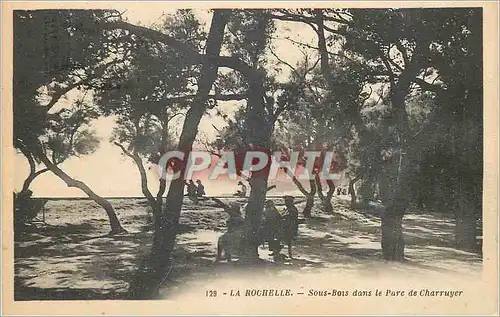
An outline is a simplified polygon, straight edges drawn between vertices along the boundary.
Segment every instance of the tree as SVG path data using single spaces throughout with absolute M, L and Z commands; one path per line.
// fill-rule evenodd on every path
M 134 37 L 130 44 L 130 55 L 128 69 L 110 80 L 112 89 L 99 89 L 94 98 L 106 115 L 115 115 L 117 126 L 114 131 L 111 141 L 122 149 L 123 153 L 134 161 L 139 171 L 142 192 L 148 201 L 153 210 L 155 230 L 155 241 L 160 239 L 161 227 L 160 229 L 162 203 L 167 184 L 165 179 L 160 177 L 158 191 L 155 197 L 150 191 L 144 165 L 145 160 L 157 165 L 161 156 L 168 151 L 176 148 L 176 143 L 169 124 L 172 119 L 180 115 L 185 115 L 185 111 L 191 100 L 195 97 L 193 85 L 197 84 L 199 73 L 199 65 L 183 65 L 182 60 L 182 53 L 159 42 L 151 41 L 147 38 Z M 201 28 L 202 26 L 191 10 L 178 10 L 174 15 L 166 17 L 162 26 L 158 28 L 158 32 L 169 34 L 178 40 L 191 45 L 197 50 L 202 50 L 202 43 L 206 36 Z
M 468 105 L 476 105 L 450 113 L 445 111 L 438 117 L 433 113 L 431 117 L 444 122 L 467 109 L 475 123 L 461 125 L 474 128 L 470 130 L 478 141 L 480 138 L 477 127 L 481 126 L 480 120 L 481 88 L 481 75 L 473 75 L 480 66 L 480 54 L 478 50 L 481 32 L 478 28 L 481 24 L 479 11 L 468 9 L 439 10 L 431 9 L 403 9 L 399 10 L 376 10 L 372 12 L 351 10 L 352 22 L 345 27 L 346 35 L 346 48 L 364 56 L 372 65 L 376 65 L 380 73 L 389 83 L 388 99 L 391 108 L 387 121 L 389 129 L 394 131 L 396 139 L 392 141 L 392 150 L 388 149 L 384 152 L 386 162 L 382 174 L 381 185 L 383 200 L 386 206 L 386 212 L 382 219 L 382 242 L 384 257 L 391 260 L 403 260 L 404 244 L 401 223 L 403 214 L 410 201 L 414 175 L 419 172 L 419 152 L 428 146 L 426 141 L 432 138 L 422 136 L 428 134 L 421 131 L 412 131 L 410 114 L 408 107 L 408 98 L 416 87 L 423 91 L 431 91 L 437 94 L 440 108 L 446 109 L 448 104 L 456 104 L 457 98 L 462 100 L 459 91 L 464 91 L 464 86 L 471 87 Z M 465 146 L 452 150 L 453 156 L 460 156 L 471 151 L 473 145 L 465 142 Z M 466 183 L 461 175 L 455 174 L 450 178 L 454 183 L 455 191 Z M 457 221 L 457 230 L 463 224 L 462 228 L 475 228 L 475 220 L 470 218 L 464 221 Z M 475 76 L 475 86 L 466 84 L 464 80 L 465 74 Z M 481 173 L 471 166 L 466 167 L 476 178 Z M 456 167 L 452 160 L 447 164 L 445 169 L 451 172 Z M 475 197 L 480 197 L 477 190 L 481 186 L 473 185 Z M 472 237 L 474 230 L 461 229 Z M 455 71 L 453 76 L 447 77 L 447 69 Z M 460 90 L 450 90 L 447 86 L 453 87 L 456 83 Z M 451 129 L 451 134 L 457 137 L 462 134 Z M 469 197 L 461 201 L 473 202 L 473 198 Z M 467 203 L 462 203 L 456 210 L 462 209 Z M 462 63 L 456 63 L 455 58 L 462 59 Z M 476 155 L 473 161 L 478 162 L 480 157 Z M 451 136 L 448 129 L 444 134 Z M 441 99 L 444 94 L 449 97 Z M 469 196 L 463 193 L 462 198 Z M 458 65 L 468 65 L 462 68 Z M 446 52 L 448 46 L 451 50 Z
M 304 151 L 303 145 L 308 149 L 308 145 L 307 141 L 312 132 L 308 133 L 309 129 L 313 124 L 302 124 L 292 121 L 293 119 L 302 121 L 303 119 L 305 121 L 306 116 L 296 115 L 300 113 L 298 110 L 293 112 L 287 112 L 283 114 L 283 118 L 279 118 L 277 121 L 277 125 L 274 136 L 276 143 L 280 145 L 279 149 L 283 152 L 284 159 L 291 159 L 290 150 L 301 153 Z M 308 191 L 292 170 L 285 167 L 283 169 L 292 180 L 299 190 L 306 198 L 306 203 L 302 212 L 303 216 L 307 218 L 311 218 L 312 209 L 314 205 L 314 199 L 317 192 L 316 180 L 311 178 L 308 181 L 309 187 Z M 296 158 L 299 167 L 305 164 L 302 156 Z M 286 120 L 288 116 L 292 117 L 292 120 Z
M 107 11 L 59 10 L 38 10 L 36 11 L 15 11 L 14 16 L 14 101 L 14 146 L 33 159 L 42 163 L 69 186 L 79 188 L 105 209 L 110 219 L 111 233 L 124 232 L 110 203 L 95 193 L 84 183 L 71 177 L 57 166 L 67 156 L 91 151 L 96 144 L 96 140 L 89 131 L 79 130 L 80 125 L 87 120 L 79 116 L 89 114 L 81 109 L 64 119 L 64 111 L 54 112 L 55 106 L 64 95 L 75 88 L 85 89 L 102 80 L 101 76 L 104 70 L 118 63 L 118 59 L 109 61 L 109 48 L 115 46 L 120 35 L 98 32 L 89 35 L 82 31 L 85 27 L 94 26 L 97 21 L 109 18 L 111 13 Z M 52 160 L 47 157 L 47 148 L 52 152 Z M 31 178 L 36 177 L 36 171 Z
M 237 56 L 220 56 L 220 49 L 222 45 L 225 27 L 229 16 L 229 12 L 215 9 L 205 47 L 205 54 L 200 53 L 188 43 L 180 41 L 169 35 L 148 28 L 132 25 L 121 20 L 98 24 L 99 28 L 110 30 L 121 30 L 128 34 L 148 41 L 160 43 L 179 51 L 180 58 L 179 65 L 201 65 L 197 93 L 193 96 L 191 105 L 186 114 L 177 150 L 185 154 L 184 160 L 175 164 L 174 168 L 182 175 L 186 169 L 187 158 L 197 134 L 199 122 L 206 109 L 210 91 L 216 79 L 218 67 L 227 67 L 237 71 L 244 77 L 249 86 L 248 95 L 256 98 L 253 103 L 249 99 L 249 103 L 254 105 L 254 118 L 262 118 L 262 107 L 261 98 L 263 94 L 261 74 L 250 65 Z M 176 179 L 171 183 L 165 206 L 162 213 L 161 239 L 153 245 L 151 256 L 144 261 L 134 282 L 130 286 L 129 293 L 132 298 L 148 296 L 155 292 L 169 262 L 175 240 L 176 230 L 181 212 L 184 183 L 181 179 Z M 260 212 L 258 205 L 263 205 L 264 191 L 255 199 L 250 199 L 249 210 L 254 210 L 254 216 L 247 218 L 251 225 L 247 228 L 255 228 L 256 221 Z M 266 190 L 265 181 L 257 181 L 259 185 L 252 184 L 254 188 L 259 187 Z M 259 244 L 251 243 L 251 253 L 253 258 Z M 252 238 L 256 236 L 255 232 L 249 233 Z M 265 129 L 265 137 L 270 129 Z M 258 136 L 256 140 L 266 140 Z M 259 124 L 264 121 L 254 120 Z M 255 129 L 256 125 L 252 125 Z
M 341 56 L 360 61 L 367 71 L 366 77 L 370 86 L 375 84 L 387 90 L 381 96 L 381 101 L 386 106 L 380 107 L 377 129 L 371 128 L 372 123 L 366 120 L 359 107 L 347 108 L 348 118 L 356 129 L 356 133 L 359 140 L 361 172 L 376 182 L 386 210 L 382 218 L 382 245 L 384 258 L 391 260 L 402 260 L 404 256 L 404 243 L 402 229 L 402 218 L 406 209 L 410 202 L 414 175 L 418 172 L 418 152 L 422 147 L 416 143 L 421 138 L 415 138 L 410 123 L 411 119 L 407 109 L 407 97 L 414 95 L 415 89 L 436 92 L 447 88 L 441 73 L 444 69 L 445 49 L 449 45 L 456 54 L 464 56 L 474 50 L 461 47 L 458 43 L 470 44 L 473 34 L 480 34 L 474 28 L 478 21 L 478 10 L 462 9 L 437 10 L 433 9 L 376 9 L 372 10 L 344 9 L 303 9 L 299 10 L 275 10 L 273 17 L 277 19 L 304 23 L 310 26 L 318 35 L 318 50 L 322 58 L 321 67 L 325 80 L 332 72 L 329 68 L 329 56 L 339 56 L 338 47 L 342 48 Z M 338 92 L 332 81 L 327 81 L 329 93 Z M 456 64 L 450 61 L 449 68 L 457 69 Z M 368 157 L 366 153 L 376 154 Z M 422 132 L 415 135 L 422 136 Z
M 145 258 L 139 269 L 134 281 L 129 285 L 129 298 L 152 298 L 161 284 L 171 260 L 170 256 L 175 243 L 175 239 L 182 203 L 184 188 L 184 181 L 181 177 L 171 182 L 164 209 L 160 218 L 160 231 L 157 239 L 155 239 L 149 256 Z M 178 150 L 184 153 L 189 153 L 195 140 L 199 123 L 206 109 L 210 91 L 217 75 L 218 65 L 213 61 L 219 56 L 228 16 L 227 12 L 215 9 L 207 39 L 205 52 L 207 57 L 201 64 L 200 75 L 198 82 L 198 88 L 191 105 L 186 114 L 178 146 Z M 152 32 L 148 29 L 141 29 L 147 36 L 160 37 L 164 40 L 171 40 L 170 36 L 164 36 L 160 33 Z M 175 169 L 183 175 L 187 162 L 187 157 L 185 160 L 176 164 Z M 121 24 L 121 27 L 136 30 L 138 29 L 128 24 Z M 198 54 L 195 50 L 188 46 L 192 55 Z
M 270 40 L 269 35 L 275 30 L 267 10 L 233 10 L 227 27 L 231 35 L 226 41 L 229 50 L 247 64 L 251 72 L 249 76 L 245 76 L 244 87 L 247 93 L 246 116 L 243 128 L 243 134 L 249 137 L 243 140 L 245 150 L 256 150 L 266 153 L 270 159 L 270 141 L 277 113 L 273 107 L 274 103 L 266 94 L 266 84 L 268 80 L 266 75 L 264 54 Z M 261 243 L 261 228 L 262 212 L 268 187 L 267 182 L 269 173 L 270 163 L 268 162 L 267 166 L 260 171 L 251 172 L 250 183 L 251 189 L 245 216 L 244 245 L 243 261 L 254 262 L 258 259 L 258 247 Z
M 155 226 L 159 225 L 158 221 L 161 210 L 163 197 L 166 187 L 166 181 L 159 177 L 159 188 L 155 197 L 149 189 L 146 171 L 144 164 L 145 159 L 152 159 L 154 164 L 159 162 L 155 159 L 158 154 L 158 149 L 167 150 L 174 147 L 172 138 L 166 133 L 168 122 L 172 117 L 166 116 L 160 119 L 150 114 L 144 114 L 140 116 L 120 115 L 116 121 L 117 127 L 114 129 L 111 141 L 121 149 L 124 154 L 133 160 L 137 167 L 139 172 L 142 193 L 146 198 L 152 209 L 155 221 Z
M 457 247 L 467 250 L 477 250 L 477 223 L 481 218 L 482 212 L 483 146 L 483 117 L 482 14 L 481 9 L 464 8 L 444 11 L 430 10 L 424 12 L 427 20 L 431 22 L 430 27 L 440 28 L 440 32 L 434 36 L 429 58 L 439 77 L 433 82 L 418 79 L 417 83 L 421 90 L 432 92 L 436 106 L 418 139 L 425 144 L 424 153 L 421 157 L 421 167 L 425 172 L 423 177 L 427 177 L 442 189 L 441 205 L 453 211 L 456 221 L 456 231 L 455 235 Z

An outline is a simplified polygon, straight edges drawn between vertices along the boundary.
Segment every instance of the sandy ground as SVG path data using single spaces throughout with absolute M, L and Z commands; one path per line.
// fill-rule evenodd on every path
M 346 197 L 334 198 L 335 216 L 326 215 L 314 208 L 313 218 L 300 225 L 299 234 L 293 249 L 294 258 L 278 264 L 271 262 L 267 248 L 260 248 L 261 259 L 270 260 L 261 267 L 249 270 L 234 263 L 214 263 L 217 239 L 225 230 L 226 214 L 211 202 L 203 202 L 199 205 L 194 205 L 186 199 L 181 218 L 181 233 L 178 237 L 172 268 L 160 291 L 161 297 L 170 299 L 188 297 L 193 289 L 203 292 L 210 285 L 229 283 L 251 283 L 256 277 L 289 281 L 318 273 L 364 276 L 387 274 L 402 274 L 408 278 L 418 279 L 419 274 L 452 274 L 474 278 L 481 273 L 482 259 L 480 255 L 460 251 L 453 248 L 453 220 L 440 215 L 408 214 L 405 218 L 404 225 L 407 262 L 402 264 L 388 264 L 381 259 L 379 209 L 375 207 L 356 211 L 347 207 Z M 46 221 L 15 244 L 15 300 L 61 299 L 120 299 L 125 295 L 128 285 L 141 258 L 150 246 L 152 233 L 149 228 L 150 210 L 145 200 L 135 199 L 120 199 L 111 201 L 123 225 L 130 233 L 114 237 L 108 237 L 109 225 L 104 211 L 96 204 L 87 200 L 65 200 L 49 201 L 46 206 Z M 283 208 L 282 201 L 277 200 L 278 208 Z

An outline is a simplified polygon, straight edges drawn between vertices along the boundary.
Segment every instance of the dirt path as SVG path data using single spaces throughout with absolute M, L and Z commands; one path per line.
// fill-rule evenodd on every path
M 344 202 L 337 200 L 333 203 L 338 216 L 323 215 L 317 210 L 313 210 L 314 217 L 299 227 L 299 235 L 293 249 L 294 258 L 277 265 L 271 262 L 267 248 L 260 248 L 260 254 L 267 264 L 251 270 L 227 263 L 214 263 L 217 239 L 224 231 L 226 214 L 208 201 L 196 206 L 187 202 L 181 217 L 181 233 L 176 240 L 178 244 L 169 278 L 161 290 L 161 296 L 171 298 L 182 296 L 190 289 L 203 287 L 215 283 L 232 283 L 239 279 L 254 280 L 256 274 L 263 278 L 302 278 L 306 273 L 333 272 L 347 274 L 382 274 L 390 271 L 408 274 L 427 272 L 454 273 L 476 275 L 480 272 L 482 260 L 478 255 L 453 249 L 453 225 L 451 220 L 429 215 L 407 215 L 404 220 L 407 264 L 388 264 L 381 260 L 379 219 L 376 210 L 357 212 L 347 208 Z M 122 298 L 142 255 L 147 251 L 151 241 L 151 233 L 148 226 L 148 207 L 144 200 L 123 200 L 112 202 L 122 223 L 130 233 L 119 237 L 104 236 L 109 230 L 105 213 L 91 201 L 52 201 L 47 204 L 46 220 L 47 224 L 15 244 L 16 300 L 37 299 L 99 299 Z

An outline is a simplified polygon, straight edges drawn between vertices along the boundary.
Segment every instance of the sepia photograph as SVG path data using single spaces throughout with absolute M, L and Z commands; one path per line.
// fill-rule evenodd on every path
M 498 314 L 498 3 L 454 3 L 401 5 L 397 3 L 299 4 L 266 9 L 267 3 L 185 4 L 181 2 L 11 3 L 4 6 L 2 50 L 2 92 L 2 130 L 3 310 L 9 314 L 91 314 L 249 314 L 315 315 L 364 314 Z

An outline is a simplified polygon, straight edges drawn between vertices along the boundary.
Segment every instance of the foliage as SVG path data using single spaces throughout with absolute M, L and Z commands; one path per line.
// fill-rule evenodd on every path
M 94 85 L 99 81 L 100 69 L 109 62 L 110 57 L 120 51 L 119 39 L 122 35 L 116 32 L 95 31 L 96 22 L 112 18 L 113 12 L 101 10 L 90 11 L 86 10 L 44 10 L 28 11 L 16 10 L 14 14 L 14 93 L 14 139 L 21 139 L 26 143 L 34 142 L 38 136 L 42 135 L 47 127 L 48 120 L 54 116 L 50 111 L 57 101 L 68 91 L 84 83 L 81 87 Z M 87 32 L 90 28 L 94 32 Z
M 94 99 L 106 115 L 117 115 L 116 124 L 111 141 L 123 142 L 129 151 L 154 160 L 174 144 L 168 123 L 175 115 L 180 114 L 189 104 L 195 90 L 199 73 L 199 65 L 184 66 L 180 61 L 183 53 L 172 48 L 139 36 L 135 36 L 132 41 L 127 70 L 112 78 L 111 89 L 98 91 Z M 175 14 L 166 17 L 162 25 L 158 30 L 182 42 L 191 45 L 201 52 L 206 35 L 203 30 L 203 26 L 197 19 L 192 10 L 178 10 Z

